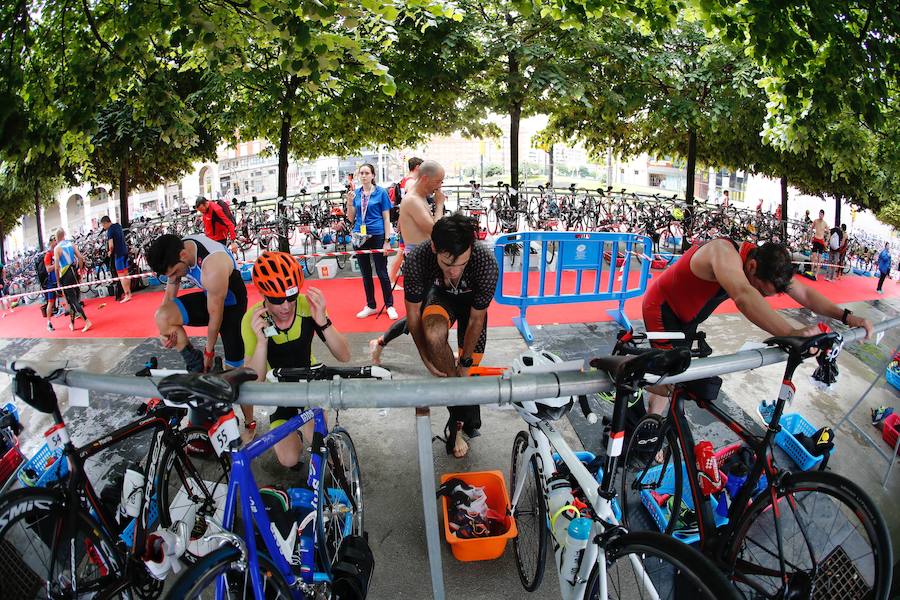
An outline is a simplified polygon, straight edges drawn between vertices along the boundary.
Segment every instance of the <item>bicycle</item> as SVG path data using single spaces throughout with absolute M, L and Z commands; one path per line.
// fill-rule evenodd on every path
M 625 414 L 623 402 L 616 405 L 602 474 L 592 473 L 567 444 L 551 422 L 565 417 L 574 404 L 574 398 L 513 402 L 515 409 L 528 425 L 527 431 L 519 431 L 514 439 L 510 475 L 511 506 L 519 532 L 513 543 L 517 569 L 523 587 L 529 592 L 538 589 L 543 577 L 549 538 L 553 544 L 562 598 L 567 599 L 605 599 L 609 597 L 643 597 L 662 598 L 673 597 L 676 585 L 690 587 L 697 598 L 736 598 L 735 592 L 723 575 L 694 549 L 655 532 L 630 533 L 618 523 L 613 502 L 615 495 L 611 474 L 621 449 L 621 435 Z M 621 380 L 639 382 L 644 371 L 661 374 L 673 374 L 683 371 L 687 366 L 681 354 L 659 352 L 651 355 L 597 359 L 591 363 L 614 374 Z M 559 364 L 557 357 L 546 353 L 528 353 L 516 361 L 515 372 L 568 370 L 581 365 Z M 568 536 L 577 522 L 582 528 L 589 523 L 589 533 L 583 541 L 583 551 L 561 545 L 557 532 L 566 530 L 558 521 L 576 513 L 580 516 L 569 523 Z M 589 422 L 596 422 L 585 396 L 581 396 L 578 403 Z
M 629 494 L 638 494 L 646 505 L 654 501 L 653 494 L 670 494 L 669 521 L 659 527 L 672 535 L 677 517 L 682 514 L 682 503 L 695 510 L 700 550 L 726 573 L 745 598 L 887 598 L 891 583 L 892 549 L 885 522 L 876 505 L 859 486 L 833 472 L 793 472 L 776 468 L 770 449 L 785 406 L 792 400 L 795 388 L 791 380 L 796 368 L 817 350 L 833 361 L 840 349 L 841 337 L 833 332 L 810 337 L 771 337 L 765 343 L 789 353 L 782 384 L 771 420 L 762 435 L 745 428 L 714 403 L 722 380 L 718 377 L 675 385 L 667 416 L 649 415 L 638 421 L 624 454 L 621 488 L 624 525 L 635 528 L 639 520 L 630 507 Z M 727 519 L 717 515 L 710 494 L 703 494 L 702 481 L 710 476 L 697 468 L 694 440 L 683 408 L 686 401 L 693 402 L 731 429 L 752 452 L 752 464 L 745 482 L 728 506 Z M 639 335 L 623 332 L 614 351 L 631 354 L 648 351 L 635 345 Z M 629 396 L 635 389 L 617 385 L 616 398 Z M 830 596 L 828 590 L 842 590 Z
M 15 395 L 37 410 L 52 415 L 54 424 L 46 435 L 50 450 L 62 447 L 60 475 L 68 468 L 68 476 L 44 488 L 28 488 L 11 491 L 0 498 L 0 549 L 4 550 L 0 567 L 0 584 L 4 597 L 33 598 L 43 589 L 47 598 L 89 597 L 92 592 L 100 598 L 127 597 L 156 598 L 164 585 L 147 570 L 142 558 L 155 511 L 161 528 L 169 528 L 179 519 L 190 534 L 185 559 L 195 561 L 210 549 L 200 539 L 205 516 L 213 515 L 219 510 L 229 466 L 223 459 L 202 459 L 196 454 L 211 446 L 205 429 L 177 427 L 186 412 L 157 404 L 148 409 L 145 416 L 77 449 L 69 437 L 51 382 L 65 370 L 55 365 L 14 361 L 6 366 L 14 373 Z M 109 507 L 95 490 L 84 468 L 85 460 L 142 432 L 152 432 L 149 450 L 143 464 L 144 482 L 130 502 L 137 505 L 137 515 L 131 532 L 116 520 L 117 506 Z
M 216 529 L 222 530 L 208 536 L 209 540 L 225 540 L 227 545 L 210 554 L 187 570 L 176 580 L 169 594 L 170 598 L 253 597 L 258 600 L 274 598 L 331 598 L 331 592 L 347 585 L 368 585 L 374 563 L 364 538 L 361 472 L 354 445 L 347 431 L 337 425 L 329 432 L 321 408 L 308 409 L 240 449 L 236 447 L 239 437 L 231 406 L 238 399 L 238 384 L 256 376 L 249 368 L 226 372 L 221 378 L 177 375 L 161 381 L 158 387 L 168 400 L 187 404 L 210 412 L 218 417 L 216 428 L 211 434 L 217 452 L 230 454 L 232 465 L 224 514 Z M 311 420 L 315 422 L 315 431 L 311 444 L 307 486 L 312 495 L 311 512 L 291 529 L 290 541 L 276 540 L 272 532 L 272 521 L 266 511 L 257 510 L 264 504 L 250 468 L 251 462 Z M 268 381 L 300 381 L 335 377 L 390 378 L 390 372 L 378 367 L 332 368 L 320 365 L 311 368 L 275 369 L 266 376 Z M 244 526 L 243 536 L 234 531 L 235 511 L 239 508 Z M 312 536 L 305 535 L 311 525 Z

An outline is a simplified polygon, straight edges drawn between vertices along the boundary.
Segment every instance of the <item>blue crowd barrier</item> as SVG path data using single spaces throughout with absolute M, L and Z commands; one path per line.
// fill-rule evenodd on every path
M 495 243 L 495 254 L 501 269 L 494 300 L 499 303 L 519 307 L 520 315 L 512 320 L 526 342 L 530 344 L 535 340 L 525 315 L 530 306 L 612 301 L 618 302 L 618 307 L 607 311 L 624 328 L 630 329 L 631 325 L 624 312 L 624 304 L 627 299 L 641 295 L 645 292 L 650 276 L 652 241 L 649 237 L 637 234 L 601 232 L 550 232 L 535 231 L 507 234 L 499 237 Z M 518 290 L 504 290 L 505 257 L 507 248 L 512 245 L 519 246 L 517 254 L 522 257 L 522 279 Z M 632 256 L 639 257 L 640 272 L 637 283 L 629 286 L 629 277 L 633 269 Z M 563 276 L 566 271 L 574 272 L 574 286 L 564 286 Z M 537 269 L 533 269 L 533 261 L 538 261 Z M 548 265 L 547 256 L 554 256 Z M 548 272 L 552 281 L 548 284 Z

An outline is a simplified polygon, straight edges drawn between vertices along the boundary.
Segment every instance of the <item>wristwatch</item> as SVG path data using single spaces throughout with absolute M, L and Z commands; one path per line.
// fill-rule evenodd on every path
M 322 332 L 328 328 L 333 324 L 331 319 L 328 317 L 326 317 L 326 323 L 320 326 L 316 324 L 320 332 Z
M 846 325 L 848 324 L 848 318 L 852 313 L 852 311 L 846 308 L 843 309 L 843 314 L 841 318 L 841 322 Z
M 461 357 L 459 360 L 459 366 L 464 368 L 468 368 L 472 367 L 473 363 L 473 358 L 471 357 Z

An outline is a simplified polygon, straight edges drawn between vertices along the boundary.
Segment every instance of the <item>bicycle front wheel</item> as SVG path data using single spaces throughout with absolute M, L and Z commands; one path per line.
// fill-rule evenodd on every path
M 600 569 L 594 568 L 585 591 L 584 600 L 631 599 L 657 598 L 664 600 L 679 598 L 690 598 L 694 600 L 736 600 L 738 597 L 734 588 L 720 571 L 707 559 L 694 548 L 662 534 L 651 532 L 633 532 L 615 538 L 605 547 L 606 596 L 601 595 Z
M 69 506 L 60 494 L 43 489 L 26 489 L 10 492 L 0 502 L 0 597 L 22 599 L 45 598 L 90 598 L 113 586 L 122 575 L 122 568 L 112 550 L 114 546 L 85 512 L 76 506 Z M 72 510 L 78 512 L 70 522 Z
M 174 583 L 169 593 L 168 598 L 213 600 L 221 597 L 243 599 L 251 599 L 255 597 L 253 591 L 249 566 L 241 563 L 239 551 L 230 546 L 214 551 L 186 570 Z M 292 598 L 291 591 L 284 578 L 268 557 L 262 554 L 257 554 L 259 565 L 258 571 L 263 583 L 264 599 L 269 600 L 287 600 Z M 224 577 L 225 595 L 221 596 L 216 593 L 217 582 Z
M 158 490 L 158 504 L 161 527 L 168 528 L 180 520 L 186 524 L 190 538 L 183 558 L 191 562 L 219 547 L 217 542 L 206 540 L 207 526 L 207 517 L 213 517 L 218 523 L 222 522 L 229 479 L 230 466 L 225 455 L 219 457 L 215 455 L 207 431 L 201 428 L 188 428 L 181 431 L 178 437 L 181 443 L 180 447 L 169 447 L 162 459 Z
M 532 456 L 528 462 L 524 462 L 524 456 L 529 446 L 529 434 L 521 430 L 514 439 L 510 472 L 510 491 L 513 495 L 520 480 L 524 479 L 521 492 L 513 512 L 519 535 L 513 539 L 513 543 L 517 569 L 522 584 L 526 591 L 534 591 L 540 586 L 544 572 L 548 545 L 548 516 L 536 457 Z
M 860 598 L 887 599 L 892 577 L 892 551 L 888 531 L 881 513 L 861 488 L 845 478 L 830 472 L 806 472 L 786 474 L 775 493 L 775 510 L 770 489 L 759 495 L 737 527 L 727 560 L 734 568 L 733 581 L 745 598 L 831 598 Z
M 328 434 L 326 441 L 327 455 L 323 465 L 322 484 L 323 493 L 320 494 L 320 527 L 318 539 L 323 541 L 318 546 L 321 552 L 321 559 L 333 567 L 336 563 L 339 550 L 345 538 L 352 535 L 363 536 L 363 493 L 361 471 L 354 444 L 348 432 L 339 426 Z

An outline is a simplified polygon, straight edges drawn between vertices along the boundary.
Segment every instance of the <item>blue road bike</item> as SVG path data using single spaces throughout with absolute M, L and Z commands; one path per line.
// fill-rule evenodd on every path
M 256 378 L 250 369 L 237 369 L 219 377 L 207 375 L 173 375 L 157 384 L 161 394 L 170 402 L 183 402 L 198 410 L 207 412 L 214 423 L 210 428 L 210 437 L 217 452 L 228 452 L 232 465 L 222 523 L 212 523 L 206 538 L 223 542 L 222 546 L 182 573 L 170 590 L 168 598 L 252 598 L 256 599 L 343 598 L 364 597 L 374 564 L 363 530 L 363 495 L 360 466 L 352 440 L 347 431 L 338 426 L 329 431 L 321 408 L 310 408 L 241 448 L 232 406 L 238 395 L 239 383 Z M 306 489 L 294 491 L 291 497 L 302 496 L 307 503 L 298 522 L 286 532 L 277 525 L 264 508 L 264 500 L 250 467 L 253 460 L 262 455 L 310 421 L 314 422 Z M 266 378 L 271 381 L 297 381 L 334 378 L 389 378 L 391 373 L 378 367 L 332 368 L 320 365 L 307 369 L 273 369 Z M 241 533 L 234 525 L 238 508 L 243 526 Z

